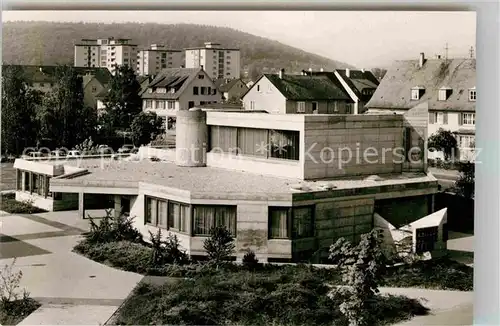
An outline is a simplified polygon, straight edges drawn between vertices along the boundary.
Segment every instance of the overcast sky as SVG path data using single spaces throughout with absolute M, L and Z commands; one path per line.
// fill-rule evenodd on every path
M 2 21 L 29 20 L 84 22 L 125 22 L 186 23 L 204 24 L 229 27 L 271 39 L 327 57 L 361 67 L 369 68 L 388 65 L 394 60 L 403 59 L 416 59 L 420 52 L 425 52 L 427 57 L 439 54 L 444 55 L 447 42 L 449 57 L 467 57 L 471 46 L 475 47 L 476 35 L 476 12 L 406 12 L 396 11 L 392 12 L 300 11 L 281 12 L 263 11 L 208 11 L 202 12 L 194 11 L 59 11 L 2 11 Z

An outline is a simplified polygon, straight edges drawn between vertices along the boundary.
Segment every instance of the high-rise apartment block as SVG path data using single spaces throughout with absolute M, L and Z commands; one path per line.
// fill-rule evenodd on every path
M 212 79 L 227 78 L 240 78 L 240 50 L 238 49 L 223 48 L 220 44 L 211 42 L 206 42 L 205 47 L 187 48 L 185 50 L 185 68 L 195 68 L 202 67 Z
M 137 44 L 132 44 L 130 39 L 120 39 L 108 38 L 106 39 L 82 39 L 80 43 L 75 44 L 74 49 L 74 67 L 106 67 L 114 74 L 115 65 L 127 65 L 135 68 L 137 64 Z
M 162 69 L 169 68 L 179 68 L 184 66 L 184 52 L 180 50 L 167 49 L 166 45 L 156 44 L 152 44 L 149 49 L 140 50 L 137 56 L 137 75 L 157 75 Z

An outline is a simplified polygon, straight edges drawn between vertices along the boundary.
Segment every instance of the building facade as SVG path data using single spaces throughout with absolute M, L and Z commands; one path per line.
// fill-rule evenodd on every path
M 168 49 L 165 45 L 157 44 L 152 44 L 149 49 L 140 50 L 137 56 L 137 75 L 157 75 L 162 69 L 171 68 L 179 68 L 184 66 L 185 57 L 184 59 L 185 52 L 181 50 Z
M 159 157 L 159 150 L 142 147 L 135 161 L 102 160 L 100 166 L 93 160 L 82 159 L 77 165 L 59 164 L 62 174 L 49 180 L 49 192 L 77 195 L 79 212 L 82 218 L 96 196 L 111 196 L 115 199 L 108 203 L 115 213 L 135 216 L 134 224 L 147 239 L 149 232 L 164 229 L 164 235 L 176 234 L 183 248 L 193 257 L 204 256 L 203 242 L 213 226 L 222 225 L 229 229 L 235 240 L 236 249 L 234 254 L 239 261 L 249 248 L 254 251 L 261 262 L 322 262 L 327 258 L 329 246 L 341 237 L 355 241 L 375 227 L 383 227 L 389 232 L 411 229 L 415 252 L 430 252 L 433 256 L 446 251 L 446 236 L 443 231 L 444 217 L 434 218 L 433 197 L 437 190 L 437 179 L 427 174 L 425 162 L 409 162 L 405 151 L 398 162 L 394 157 L 382 159 L 383 148 L 402 147 L 406 152 L 411 145 L 425 143 L 426 127 L 419 122 L 428 112 L 421 108 L 406 115 L 270 115 L 265 113 L 188 110 L 179 111 L 177 117 L 176 150 L 164 150 L 161 162 L 151 162 L 146 158 L 152 155 Z M 342 155 L 324 157 L 327 148 L 334 152 L 348 146 L 379 149 L 377 156 L 365 161 L 356 150 L 350 160 Z M 17 160 L 15 166 L 21 174 L 46 169 L 38 166 L 49 163 L 33 160 Z M 15 196 L 29 196 L 22 186 Z M 406 137 L 403 131 L 414 127 Z
M 203 68 L 213 80 L 223 78 L 240 78 L 240 71 L 241 67 L 240 56 L 240 50 L 232 48 L 225 48 L 221 46 L 221 44 L 210 42 L 206 42 L 204 47 L 185 48 L 185 68 Z
M 416 105 L 426 102 L 429 106 L 428 129 L 429 136 L 435 134 L 440 128 L 451 131 L 456 136 L 459 152 L 454 157 L 464 160 L 473 160 L 474 156 L 476 96 L 476 64 L 475 59 L 447 59 L 443 58 L 431 59 L 426 59 L 424 53 L 421 53 L 419 60 L 399 61 L 395 62 L 384 77 L 379 86 L 366 106 L 371 111 L 378 112 L 382 111 L 405 112 Z
M 176 116 L 177 112 L 198 106 L 207 104 L 220 103 L 222 100 L 222 96 L 216 87 L 209 75 L 202 68 L 171 68 L 162 70 L 144 89 L 141 93 L 143 101 L 143 111 L 155 112 L 160 117 L 164 119 L 167 132 L 175 132 L 176 127 Z
M 109 38 L 105 39 L 82 39 L 81 42 L 74 45 L 74 67 L 105 67 L 114 75 L 116 65 L 117 66 L 127 65 L 136 69 L 138 49 L 136 44 L 133 44 L 130 39 L 120 39 Z
M 264 74 L 257 80 L 243 96 L 242 99 L 245 110 L 256 111 L 266 111 L 272 114 L 352 114 L 354 102 L 341 85 L 336 79 L 324 74 L 307 73 L 300 75 L 287 75 L 282 69 L 279 74 Z
M 227 102 L 240 102 L 241 98 L 249 89 L 246 85 L 241 79 L 237 78 L 233 79 L 228 79 L 224 78 L 222 79 L 218 79 L 214 81 L 218 90 L 223 96 L 223 100 Z

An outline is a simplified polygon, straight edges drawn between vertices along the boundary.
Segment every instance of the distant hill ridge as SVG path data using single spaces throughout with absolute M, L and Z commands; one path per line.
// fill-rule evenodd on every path
M 42 22 L 25 21 L 27 22 L 3 22 L 3 44 L 2 55 L 4 64 L 23 64 L 38 65 L 73 64 L 74 50 L 73 46 L 83 38 L 104 38 L 108 37 L 123 38 L 130 38 L 141 48 L 147 48 L 150 44 L 159 43 L 164 44 L 173 49 L 180 49 L 188 47 L 201 46 L 208 41 L 216 42 L 231 48 L 240 48 L 242 67 L 248 69 L 249 73 L 253 75 L 264 72 L 274 72 L 282 68 L 292 72 L 298 72 L 307 68 L 331 70 L 339 68 L 355 68 L 348 64 L 330 59 L 268 39 L 226 27 L 222 27 L 192 24 L 116 23 L 109 24 L 99 23 L 76 23 Z

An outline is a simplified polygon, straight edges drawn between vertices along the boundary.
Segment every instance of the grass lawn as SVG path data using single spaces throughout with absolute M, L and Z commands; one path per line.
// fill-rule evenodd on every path
M 24 202 L 16 201 L 14 194 L 5 194 L 1 195 L 0 204 L 0 209 L 9 213 L 16 214 L 34 214 L 38 213 L 47 212 L 45 210 L 35 207 L 28 202 Z
M 323 278 L 311 269 L 303 267 L 287 266 L 287 267 L 265 271 L 229 271 L 213 275 L 204 275 L 191 279 L 181 279 L 177 282 L 170 282 L 160 286 L 141 282 L 131 296 L 119 310 L 114 324 L 123 325 L 149 325 L 153 324 L 186 325 L 326 325 L 347 326 L 347 321 L 338 308 L 343 300 L 338 294 L 328 296 L 329 288 L 325 283 Z M 374 325 L 387 325 L 419 315 L 426 315 L 429 311 L 416 300 L 398 296 L 379 296 L 370 310 L 370 315 L 375 318 Z
M 35 299 L 27 298 L 8 303 L 9 307 L 5 307 L 3 303 L 0 303 L 0 325 L 16 325 L 41 306 Z
M 1 163 L 0 170 L 0 176 L 1 174 L 0 183 L 0 189 L 1 191 L 10 190 L 14 190 L 16 187 L 16 169 L 13 168 L 13 163 Z

